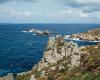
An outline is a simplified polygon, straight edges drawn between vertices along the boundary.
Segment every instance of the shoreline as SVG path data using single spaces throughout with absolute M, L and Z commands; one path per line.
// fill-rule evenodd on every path
M 65 38 L 67 40 L 71 41 L 75 41 L 80 42 L 78 41 L 83 42 L 97 43 L 100 43 L 100 41 L 94 40 L 84 40 L 77 38 L 71 38 L 71 35 L 65 35 L 64 39 Z M 68 36 L 70 37 L 65 37 Z
M 40 62 L 33 67 L 31 72 L 30 74 L 26 74 L 27 77 L 28 75 L 28 79 L 31 80 L 47 80 L 51 77 L 49 77 L 51 73 L 53 74 L 52 71 L 55 71 L 54 74 L 55 73 L 54 76 L 55 75 L 56 75 L 59 73 L 57 72 L 58 71 L 63 70 L 63 68 L 66 72 L 65 66 L 66 68 L 66 66 L 70 68 L 68 68 L 69 73 L 70 71 L 75 69 L 75 67 L 79 67 L 81 62 L 80 60 L 82 57 L 80 56 L 84 55 L 87 56 L 85 55 L 89 52 L 85 51 L 85 48 L 87 51 L 87 49 L 89 46 L 85 46 L 77 47 L 79 46 L 75 43 L 71 41 L 68 42 L 64 40 L 62 36 L 60 35 L 55 36 L 57 37 L 50 37 L 48 43 L 46 50 L 45 49 L 43 57 L 40 61 Z M 24 73 L 23 75 L 21 74 L 20 76 L 20 74 L 17 76 L 17 80 L 21 80 L 23 76 L 25 78 L 26 78 Z M 93 49 L 97 49 L 97 50 L 99 49 L 99 45 L 94 45 L 96 46 L 90 46 L 91 47 L 89 48 L 93 47 Z M 71 60 L 71 62 L 65 63 L 68 65 L 64 66 L 66 64 L 64 64 L 66 61 L 66 59 L 69 59 Z M 56 45 L 58 44 L 59 46 L 58 49 Z M 85 67 L 80 66 L 84 69 L 85 71 Z M 60 76 L 60 78 L 59 80 L 63 80 Z M 59 77 L 58 78 L 57 77 L 55 78 L 53 79 L 57 79 L 58 80 L 58 79 Z M 56 44 L 55 42 L 57 41 L 59 42 Z M 68 58 L 69 54 L 71 56 Z M 59 48 L 61 49 L 59 52 Z M 57 68 L 59 70 L 56 71 Z M 59 45 L 58 43 L 62 43 L 60 44 Z M 66 49 L 64 52 L 65 47 Z M 58 51 L 55 50 L 57 49 Z M 61 64 L 63 63 L 64 65 Z M 63 43 L 64 41 L 64 45 Z M 61 47 L 62 45 L 62 49 Z M 53 54 L 52 52 L 53 50 Z M 97 57 L 96 59 L 98 59 Z M 87 65 L 86 67 L 88 67 Z M 59 41 L 60 39 L 60 42 Z M 84 62 L 84 59 L 83 60 Z
M 30 77 L 30 80 L 35 80 L 35 79 L 33 79 L 34 78 L 34 75 L 31 75 L 32 74 L 32 72 L 34 72 L 34 69 L 38 68 L 38 71 L 41 70 L 43 67 L 45 62 L 44 60 L 44 57 L 46 57 L 47 54 L 46 51 L 44 51 L 44 55 L 43 55 L 43 58 L 42 58 L 39 63 L 34 66 L 33 69 L 30 71 L 29 72 L 22 72 L 22 73 L 19 73 L 17 74 L 17 77 L 19 76 L 20 77 L 24 75 L 30 75 L 30 76 L 27 77 Z M 56 37 L 51 37 L 48 42 L 49 42 L 47 46 L 47 50 L 49 50 L 49 46 L 51 50 L 53 46 L 52 45 L 54 45 L 54 42 L 56 40 L 55 38 L 57 38 L 57 36 Z M 56 63 L 56 60 L 53 61 L 53 63 L 52 62 L 49 62 L 49 63 L 52 63 L 53 64 L 53 63 Z M 13 78 L 9 76 L 12 76 L 12 75 L 9 75 L 7 77 Z M 59 37 L 59 35 L 58 35 L 58 38 L 62 38 L 61 36 Z M 80 41 L 79 39 L 76 39 L 77 42 L 78 40 Z M 57 60 L 58 62 L 61 59 Z M 6 76 L 4 76 L 4 79 Z M 13 79 L 10 79 L 10 80 L 13 80 Z M 47 64 L 45 64 L 47 66 Z M 71 43 L 74 44 L 74 43 Z M 49 60 L 47 61 L 48 62 Z M 15 79 L 18 80 L 18 79 Z M 31 79 L 31 78 L 33 78 Z M 62 39 L 63 40 L 63 39 Z M 51 40 L 51 41 L 50 41 Z M 71 42 L 71 41 L 70 41 Z M 90 41 L 91 42 L 91 41 Z M 93 41 L 94 42 L 94 41 Z M 68 45 L 68 44 L 67 44 Z M 76 45 L 76 44 L 75 44 Z M 52 47 L 51 46 L 52 46 Z M 49 54 L 48 54 L 49 55 Z M 57 54 L 58 55 L 58 54 Z M 49 56 L 48 57 L 49 57 Z M 32 71 L 33 70 L 33 71 Z

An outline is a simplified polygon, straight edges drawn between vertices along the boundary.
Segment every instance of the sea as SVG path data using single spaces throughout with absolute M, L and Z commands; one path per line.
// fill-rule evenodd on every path
M 37 64 L 41 59 L 43 55 L 44 50 L 46 49 L 48 38 L 49 36 L 45 35 L 46 36 L 38 35 L 33 33 L 25 32 L 33 28 L 41 30 L 45 30 L 46 29 L 52 32 L 52 34 L 51 36 L 58 35 L 71 35 L 69 34 L 84 32 L 97 27 L 100 27 L 100 24 L 0 24 L 0 76 L 4 76 L 8 74 L 9 73 L 13 73 L 15 76 L 18 73 L 25 72 L 31 70 L 33 66 Z M 76 42 L 79 46 L 88 45 L 94 45 L 94 43 L 82 42 Z

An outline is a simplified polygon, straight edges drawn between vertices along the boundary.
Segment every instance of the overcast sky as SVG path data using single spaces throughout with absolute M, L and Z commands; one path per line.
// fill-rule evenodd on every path
M 0 23 L 100 23 L 100 0 L 0 0 Z

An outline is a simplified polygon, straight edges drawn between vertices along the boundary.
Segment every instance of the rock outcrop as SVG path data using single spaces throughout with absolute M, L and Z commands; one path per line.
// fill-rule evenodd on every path
M 33 66 L 32 74 L 30 80 L 34 80 L 36 76 L 36 74 L 41 74 L 41 77 L 47 77 L 48 73 L 47 75 L 48 72 L 44 69 L 49 67 L 50 70 L 54 70 L 58 67 L 59 70 L 61 70 L 65 68 L 65 66 L 58 64 L 60 65 L 56 65 L 59 63 L 60 60 L 66 61 L 65 62 L 67 66 L 69 71 L 75 68 L 76 66 L 77 68 L 80 63 L 80 50 L 77 44 L 72 42 L 68 42 L 64 40 L 62 36 L 58 35 L 55 37 L 49 37 L 48 45 L 44 53 L 43 57 L 39 63 L 34 67 Z M 67 60 L 68 58 L 68 62 Z M 54 65 L 56 66 L 53 66 Z
M 10 72 L 7 76 L 1 77 L 0 76 L 0 80 L 14 80 L 13 74 L 11 73 Z
M 94 41 L 100 41 L 100 28 L 94 28 L 96 29 L 89 30 L 89 31 L 77 34 L 73 34 L 72 33 L 71 38 L 79 38 L 81 40 Z
M 71 58 L 71 61 L 70 66 L 74 68 L 74 67 L 79 65 L 80 61 L 79 63 L 80 57 L 80 52 L 77 44 L 72 42 L 68 42 L 64 40 L 62 36 L 57 36 L 55 37 L 49 37 L 48 45 L 46 51 L 45 50 L 44 55 L 42 59 L 37 66 L 38 66 L 38 70 L 40 70 L 44 68 L 44 67 L 48 67 L 49 63 L 50 64 L 58 63 L 56 62 L 64 58 L 65 56 L 66 58 L 69 57 Z
M 99 80 L 100 78 L 100 45 L 90 46 L 84 46 L 78 47 L 78 45 L 76 43 L 65 41 L 63 37 L 59 35 L 55 36 L 57 37 L 49 37 L 48 44 L 46 50 L 44 52 L 43 58 L 41 60 L 38 64 L 34 66 L 30 73 L 27 73 L 23 75 L 18 75 L 16 79 L 19 80 Z
M 44 55 L 41 61 L 34 67 L 33 67 L 31 76 L 30 80 L 74 80 L 72 79 L 77 80 L 75 79 L 82 80 L 93 80 L 91 79 L 95 80 L 95 79 L 99 80 L 100 79 L 99 75 L 100 77 L 100 57 L 99 50 L 100 52 L 100 47 L 99 45 L 91 46 L 78 47 L 78 45 L 76 43 L 70 42 L 65 41 L 62 36 L 57 36 L 55 37 L 50 37 L 48 43 L 48 45 L 45 52 L 44 51 Z
M 42 31 L 37 29 L 32 29 L 27 32 L 32 32 L 36 34 L 43 35 L 50 35 L 52 33 L 50 31 L 46 30 Z

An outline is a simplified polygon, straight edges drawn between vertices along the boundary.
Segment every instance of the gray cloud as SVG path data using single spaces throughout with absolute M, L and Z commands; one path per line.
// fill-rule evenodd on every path
M 66 6 L 74 8 L 78 8 L 84 11 L 85 12 L 89 12 L 87 13 L 91 12 L 100 11 L 100 0 L 57 0 L 59 1 L 66 5 Z
M 74 0 L 68 0 L 70 1 L 64 0 L 58 0 L 67 6 L 73 7 L 77 8 L 75 7 L 79 7 L 84 6 L 84 4 L 80 4 L 78 3 Z
M 100 11 L 100 0 L 55 0 L 53 1 L 57 1 L 67 6 L 67 7 L 76 8 L 77 8 L 83 11 L 84 12 L 89 13 L 93 12 Z M 45 0 L 0 0 L 0 4 L 1 4 L 12 1 L 15 2 L 13 1 L 21 2 L 19 1 L 30 2 L 34 2 L 43 1 L 47 1 Z M 46 0 L 48 1 L 50 0 Z
M 10 1 L 8 0 L 0 0 L 0 3 L 4 3 Z
M 100 11 L 100 5 L 95 5 L 97 6 L 92 5 L 94 6 L 86 6 L 82 8 L 83 11 L 89 13 L 93 12 Z

